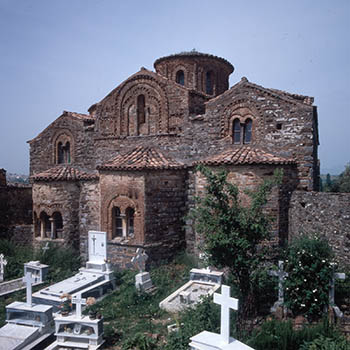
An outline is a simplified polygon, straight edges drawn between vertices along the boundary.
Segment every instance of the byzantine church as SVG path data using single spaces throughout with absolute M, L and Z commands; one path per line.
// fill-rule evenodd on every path
M 30 146 L 30 172 L 33 191 L 33 242 L 39 246 L 47 241 L 74 247 L 85 259 L 87 255 L 88 230 L 106 230 L 108 255 L 114 265 L 127 268 L 137 248 L 144 248 L 152 261 L 165 260 L 184 248 L 191 253 L 197 253 L 200 240 L 187 213 L 195 204 L 195 197 L 204 193 L 205 179 L 196 167 L 202 164 L 213 170 L 226 169 L 228 180 L 238 186 L 245 201 L 244 189 L 253 189 L 265 179 L 271 177 L 277 168 L 283 169 L 283 181 L 270 195 L 266 210 L 273 216 L 272 241 L 280 245 L 288 240 L 288 218 L 289 202 L 293 191 L 318 191 L 319 180 L 317 107 L 313 105 L 313 98 L 257 85 L 244 77 L 229 89 L 229 76 L 234 70 L 233 65 L 223 58 L 194 51 L 190 51 L 159 58 L 154 63 L 154 71 L 143 68 L 120 84 L 103 99 L 89 108 L 87 114 L 65 111 L 36 137 L 28 142 Z

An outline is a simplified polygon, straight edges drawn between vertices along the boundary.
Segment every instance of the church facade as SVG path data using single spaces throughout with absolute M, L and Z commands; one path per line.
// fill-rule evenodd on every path
M 70 245 L 80 250 L 81 256 L 85 257 L 88 230 L 102 230 L 108 233 L 108 253 L 113 263 L 121 267 L 127 266 L 137 247 L 144 247 L 152 260 L 166 259 L 185 247 L 190 252 L 194 252 L 200 239 L 193 230 L 192 223 L 186 216 L 194 203 L 194 197 L 203 193 L 205 181 L 196 168 L 199 163 L 214 169 L 225 168 L 228 172 L 228 179 L 239 186 L 241 190 L 254 188 L 278 168 L 284 169 L 284 183 L 271 194 L 267 210 L 275 216 L 273 235 L 275 242 L 281 244 L 288 239 L 288 213 L 291 194 L 296 190 L 310 191 L 317 190 L 319 181 L 317 108 L 313 105 L 313 98 L 259 86 L 243 78 L 230 89 L 228 79 L 234 68 L 227 60 L 216 56 L 191 51 L 160 58 L 154 62 L 155 72 L 143 68 L 120 84 L 103 99 L 89 108 L 87 114 L 65 112 L 30 142 L 30 173 L 33 186 L 33 241 L 39 245 L 45 240 Z

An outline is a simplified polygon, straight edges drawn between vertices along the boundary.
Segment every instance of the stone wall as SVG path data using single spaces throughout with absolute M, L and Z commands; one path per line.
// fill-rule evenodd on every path
M 304 234 L 319 234 L 328 238 L 330 244 L 336 254 L 338 260 L 349 265 L 350 257 L 350 193 L 337 193 L 309 192 L 295 191 L 291 198 L 289 213 L 289 240 Z
M 15 227 L 30 225 L 32 224 L 32 187 L 29 185 L 9 185 L 0 187 L 0 238 L 11 239 L 15 232 L 16 232 Z M 27 237 L 28 229 L 25 235 L 19 234 L 15 236 L 23 243 L 31 240 L 31 237 Z

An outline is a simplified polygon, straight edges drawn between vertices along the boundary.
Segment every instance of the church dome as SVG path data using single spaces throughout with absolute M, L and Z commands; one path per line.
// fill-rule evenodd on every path
M 220 57 L 192 50 L 192 51 L 179 53 L 159 58 L 154 63 L 154 67 L 156 72 L 186 87 L 211 96 L 216 96 L 221 94 L 228 89 L 229 84 L 228 80 L 229 76 L 234 70 L 233 65 L 226 60 Z

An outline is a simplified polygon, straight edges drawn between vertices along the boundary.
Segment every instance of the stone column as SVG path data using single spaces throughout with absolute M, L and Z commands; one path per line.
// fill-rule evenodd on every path
M 42 239 L 45 238 L 45 221 L 42 219 L 40 219 L 40 234 Z
M 50 238 L 53 239 L 55 238 L 56 232 L 56 226 L 54 218 L 50 217 L 49 220 L 51 225 L 51 229 Z
M 120 214 L 120 216 L 122 220 L 123 236 L 124 237 L 128 236 L 127 235 L 127 218 L 126 214 Z

